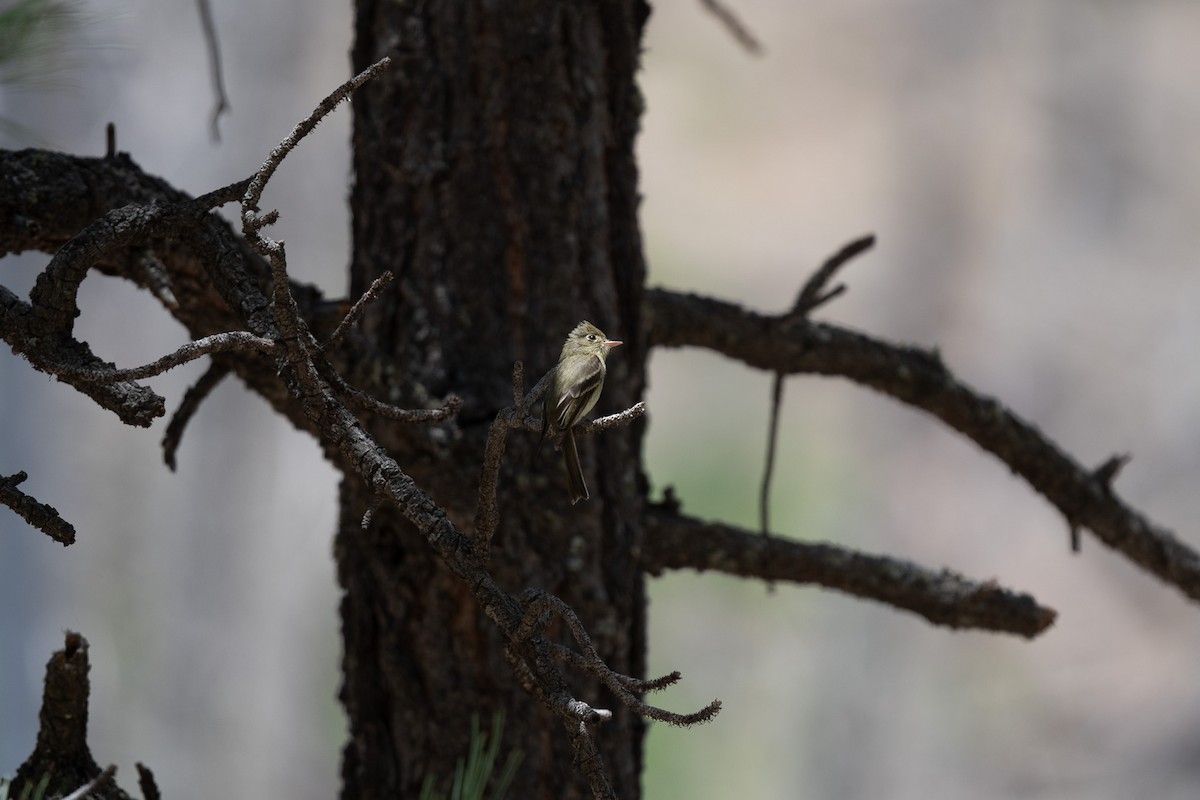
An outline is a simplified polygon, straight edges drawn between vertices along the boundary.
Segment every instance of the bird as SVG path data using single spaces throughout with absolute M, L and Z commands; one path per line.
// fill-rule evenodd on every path
M 594 407 L 602 391 L 606 373 L 606 360 L 611 350 L 624 342 L 611 340 L 596 326 L 584 319 L 575 327 L 566 338 L 549 387 L 544 397 L 542 437 L 560 432 L 564 435 L 561 447 L 567 479 L 568 490 L 572 505 L 590 496 L 580 465 L 573 429 Z

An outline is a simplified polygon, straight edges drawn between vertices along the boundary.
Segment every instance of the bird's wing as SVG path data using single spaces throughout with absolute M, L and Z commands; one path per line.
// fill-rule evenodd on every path
M 589 369 L 575 382 L 565 388 L 556 405 L 557 426 L 561 431 L 573 426 L 583 414 L 591 409 L 586 400 L 592 396 L 598 385 L 603 381 L 605 374 L 605 365 L 600 356 L 589 359 Z

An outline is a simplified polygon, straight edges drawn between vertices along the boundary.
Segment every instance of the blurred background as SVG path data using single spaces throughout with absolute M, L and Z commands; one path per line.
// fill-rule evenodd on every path
M 785 309 L 813 268 L 851 238 L 874 231 L 879 245 L 842 273 L 851 290 L 817 316 L 899 342 L 937 348 L 960 378 L 1032 421 L 1087 466 L 1123 451 L 1135 456 L 1115 485 L 1126 500 L 1199 547 L 1200 300 L 1200 88 L 1200 6 L 1175 0 L 1019 2 L 743 0 L 732 6 L 765 47 L 751 56 L 696 1 L 672 0 L 654 6 L 641 81 L 648 107 L 641 144 L 644 231 L 653 284 L 717 295 L 767 312 Z M 993 457 L 922 415 L 844 381 L 796 376 L 786 382 L 771 519 L 780 534 L 892 554 L 1030 592 L 1061 615 L 1039 641 L 935 629 L 917 617 L 834 593 L 686 573 L 652 581 L 650 672 L 683 671 L 684 682 L 654 701 L 687 712 L 719 696 L 725 707 L 714 723 L 687 730 L 651 727 L 645 788 L 648 798 L 1194 798 L 1200 777 L 1200 609 L 1084 535 L 1082 554 L 1071 555 L 1064 520 Z M 0 475 L 27 470 L 25 489 L 80 524 L 79 541 L 66 551 L 0 508 L 0 774 L 10 775 L 32 748 L 44 664 L 70 628 L 92 641 L 91 739 L 97 760 L 130 775 L 138 759 L 154 768 L 165 796 L 185 800 L 209 794 L 213 774 L 242 794 L 334 797 L 345 722 L 336 702 L 339 649 L 331 544 L 337 479 L 314 446 L 233 382 L 220 388 L 192 423 L 173 475 L 161 465 L 162 420 L 149 431 L 128 428 L 2 349 L 0 366 Z M 213 99 L 199 20 L 193 2 L 83 1 L 51 73 L 24 87 L 0 87 L 5 144 L 102 154 L 105 122 L 115 121 L 119 148 L 174 185 L 197 194 L 248 175 L 296 121 L 349 73 L 349 4 L 213 0 L 232 110 L 215 145 L 207 127 Z M 703 351 L 661 351 L 651 361 L 646 465 L 657 492 L 672 484 L 689 514 L 755 526 L 771 378 Z M 264 201 L 280 209 L 293 274 L 339 296 L 346 286 L 349 113 L 342 108 L 288 159 Z M 186 337 L 153 300 L 118 282 L 93 275 L 82 285 L 80 333 L 121 365 L 146 362 Z M 5 258 L 0 283 L 24 293 L 46 258 Z M 151 382 L 173 407 L 204 366 L 193 364 Z

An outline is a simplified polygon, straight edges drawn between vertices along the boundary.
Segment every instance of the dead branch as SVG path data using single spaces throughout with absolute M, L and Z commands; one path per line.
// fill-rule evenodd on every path
M 73 526 L 61 517 L 58 511 L 50 505 L 43 504 L 16 488 L 29 477 L 26 472 L 22 471 L 9 476 L 0 476 L 0 505 L 8 506 L 29 524 L 45 533 L 54 540 L 66 546 L 75 543 L 75 531 Z
M 845 265 L 874 246 L 876 236 L 869 234 L 850 242 L 830 257 L 813 274 L 803 286 L 789 314 L 789 319 L 798 320 L 806 318 L 812 311 L 836 298 L 846 291 L 846 284 L 840 283 L 829 289 L 824 288 Z M 760 527 L 762 535 L 769 535 L 770 489 L 774 468 L 780 410 L 782 405 L 784 374 L 776 370 L 772 383 L 771 400 L 768 417 L 768 435 L 763 474 L 760 491 Z
M 176 367 L 209 354 L 236 351 L 255 351 L 265 354 L 272 354 L 276 345 L 274 341 L 243 331 L 229 331 L 190 341 L 173 352 L 154 361 L 139 367 L 123 369 L 89 369 L 67 366 L 58 367 L 58 374 L 86 383 L 100 384 L 142 379 L 161 374 Z
M 919 614 L 931 623 L 957 629 L 968 628 L 1013 633 L 1032 639 L 1053 624 L 1057 612 L 1038 604 L 1033 597 L 1002 588 L 993 581 L 974 582 L 947 570 L 936 572 L 916 564 L 891 557 L 866 554 L 830 544 L 814 544 L 758 535 L 729 525 L 702 521 L 664 510 L 651 510 L 645 517 L 646 535 L 641 556 L 645 569 L 653 575 L 669 569 L 711 570 L 744 577 L 822 586 Z
M 112 775 L 106 770 L 102 771 L 94 759 L 87 744 L 88 704 L 90 690 L 88 653 L 88 643 L 79 633 L 67 631 L 63 649 L 54 653 L 46 667 L 42 705 L 39 715 L 39 730 L 35 749 L 19 768 L 9 788 L 10 797 L 32 796 L 35 788 L 41 784 L 44 797 L 63 796 L 78 792 L 103 798 L 127 800 L 129 796 L 111 782 Z
M 517 634 L 517 641 L 524 641 L 544 631 L 553 614 L 563 619 L 579 647 L 578 653 L 556 644 L 552 648 L 558 656 L 579 669 L 593 675 L 606 685 L 628 708 L 646 717 L 685 727 L 711 720 L 720 711 L 721 703 L 717 699 L 696 713 L 680 714 L 646 704 L 634 694 L 664 687 L 679 681 L 680 674 L 676 672 L 662 678 L 647 681 L 616 673 L 600 657 L 582 623 L 572 609 L 558 597 L 539 589 L 529 589 L 522 595 L 526 608 L 526 615 Z
M 193 417 L 201 404 L 229 373 L 231 368 L 228 363 L 220 360 L 214 360 L 197 382 L 188 388 L 179 406 L 169 422 L 162 441 L 164 461 L 172 472 L 176 469 L 176 453 L 187 425 Z
M 139 787 L 142 793 L 144 800 L 161 800 L 161 795 L 155 778 L 151 770 L 142 763 L 138 761 L 135 765 L 138 772 L 139 778 Z
M 385 271 L 374 280 L 369 288 L 349 310 L 325 343 L 320 346 L 320 350 L 324 351 L 335 343 L 356 324 L 364 311 L 370 304 L 377 299 L 380 293 L 394 278 L 393 272 Z
M 742 47 L 752 55 L 762 55 L 763 47 L 757 38 L 732 10 L 719 0 L 700 0 L 702 6 L 718 20 Z
M 840 295 L 846 290 L 846 284 L 838 284 L 827 290 L 824 288 L 842 268 L 855 258 L 873 248 L 876 238 L 873 234 L 868 234 L 848 243 L 825 261 L 822 265 L 809 279 L 801 290 L 791 311 L 791 315 L 807 316 L 814 310 Z
M 1089 528 L 1099 540 L 1190 597 L 1200 602 L 1200 554 L 1123 502 L 1107 483 L 1082 466 L 1040 431 L 995 400 L 962 383 L 945 367 L 936 351 L 893 344 L 831 324 L 759 314 L 722 300 L 658 289 L 648 291 L 645 299 L 651 347 L 696 346 L 714 350 L 751 366 L 787 374 L 803 373 L 844 377 L 933 415 L 1000 459 L 1057 507 L 1069 523 Z
M 210 77 L 215 97 L 214 106 L 210 115 L 210 136 L 214 142 L 220 142 L 219 120 L 222 114 L 228 112 L 229 104 L 224 84 L 222 63 L 217 32 L 209 0 L 197 0 L 209 61 Z

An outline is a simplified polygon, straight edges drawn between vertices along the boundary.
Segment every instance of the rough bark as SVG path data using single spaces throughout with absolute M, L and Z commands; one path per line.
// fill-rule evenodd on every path
M 584 317 L 628 344 L 613 358 L 599 412 L 631 406 L 643 392 L 645 352 L 641 307 L 644 272 L 636 215 L 637 190 L 633 146 L 641 108 L 634 80 L 645 8 L 637 4 L 404 4 L 359 2 L 354 67 L 356 71 L 387 54 L 397 63 L 354 99 L 353 296 L 387 268 L 398 276 L 363 323 L 370 354 L 349 367 L 357 385 L 399 404 L 415 406 L 453 391 L 465 401 L 452 433 L 377 423 L 369 428 L 462 531 L 471 532 L 487 424 L 512 400 L 511 364 L 524 360 L 531 385 L 552 364 L 567 330 Z M 504 656 L 502 635 L 412 528 L 390 513 L 375 514 L 365 531 L 359 521 L 373 501 L 358 481 L 346 481 L 341 489 L 342 516 L 336 547 L 346 651 L 342 695 L 351 723 L 343 770 L 345 798 L 414 796 L 426 774 L 447 776 L 466 749 L 470 714 L 507 711 L 504 745 L 525 755 L 512 796 L 558 798 L 590 796 L 560 722 L 520 688 Z M 626 675 L 644 675 L 644 580 L 637 563 L 644 484 L 639 468 L 641 424 L 584 438 L 581 456 L 594 497 L 573 507 L 566 498 L 559 455 L 525 431 L 510 435 L 501 479 L 500 522 L 490 567 L 502 587 L 514 595 L 535 586 L 557 594 L 579 613 L 607 664 Z M 643 722 L 624 710 L 597 731 L 599 746 L 619 797 L 638 797 Z M 616 703 L 597 683 L 580 679 L 575 696 L 603 707 Z

